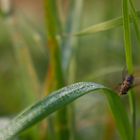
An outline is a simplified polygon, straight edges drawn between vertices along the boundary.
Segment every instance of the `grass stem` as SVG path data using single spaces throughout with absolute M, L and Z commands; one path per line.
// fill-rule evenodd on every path
M 58 13 L 56 9 L 57 9 L 56 5 L 56 1 L 52 0 L 45 0 L 45 7 L 46 19 L 46 23 L 48 38 L 48 46 L 50 53 L 50 59 L 48 75 L 47 80 L 47 85 L 46 87 L 48 88 L 47 93 L 62 87 L 65 85 L 63 77 L 62 67 L 61 60 L 61 52 L 60 47 L 58 41 L 56 37 L 58 32 L 58 24 L 56 23 L 60 23 L 58 21 L 59 18 L 57 14 Z M 55 129 L 56 140 L 65 140 L 65 139 L 69 140 L 69 132 L 68 119 L 68 115 L 67 113 L 68 111 L 66 107 L 65 107 L 58 111 L 56 115 L 56 120 L 54 125 Z
M 128 7 L 128 0 L 123 0 L 123 19 L 124 35 L 124 45 L 125 49 L 126 63 L 128 71 L 129 74 L 133 74 L 133 68 L 132 53 L 131 39 L 130 26 L 129 8 Z M 135 103 L 134 94 L 132 94 L 131 90 L 129 94 L 130 112 L 131 110 L 132 125 L 133 129 L 132 127 L 132 139 L 135 140 L 135 118 L 136 120 L 135 115 Z

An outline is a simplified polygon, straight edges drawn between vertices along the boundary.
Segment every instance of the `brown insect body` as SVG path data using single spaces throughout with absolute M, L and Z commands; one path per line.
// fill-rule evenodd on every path
M 124 80 L 120 86 L 119 95 L 122 95 L 127 94 L 128 90 L 131 88 L 132 88 L 134 82 L 134 78 L 133 75 L 129 75 L 127 76 L 126 76 Z

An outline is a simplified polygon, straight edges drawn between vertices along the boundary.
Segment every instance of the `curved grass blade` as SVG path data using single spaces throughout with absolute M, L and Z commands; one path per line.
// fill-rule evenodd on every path
M 40 121 L 48 115 L 70 103 L 81 96 L 82 96 L 89 92 L 99 90 L 104 90 L 107 97 L 108 101 L 116 122 L 116 124 L 120 133 L 122 140 L 132 140 L 132 133 L 130 125 L 127 114 L 120 99 L 120 97 L 108 88 L 103 86 L 103 85 L 98 84 L 89 82 L 81 82 L 63 88 L 59 90 L 54 92 L 47 97 L 31 106 L 24 111 L 12 120 L 8 126 L 4 129 L 0 131 L 0 139 L 3 140 L 7 140 L 11 139 L 17 135 L 24 130 L 30 127 Z
M 103 31 L 109 30 L 113 28 L 119 27 L 119 26 L 123 25 L 123 18 L 121 17 L 119 17 L 117 18 L 103 22 L 95 25 L 93 25 L 85 29 L 83 29 L 83 30 L 76 33 L 73 33 L 73 35 L 79 36 L 92 34 L 95 33 Z M 138 16 L 139 18 L 140 16 L 140 11 L 137 11 L 136 13 Z M 132 22 L 132 18 L 130 15 L 130 19 Z
M 82 31 L 79 32 L 74 34 L 75 35 L 86 35 L 95 33 L 108 30 L 122 25 L 122 18 L 118 18 L 111 20 L 107 21 L 94 25 L 91 26 L 87 28 L 82 30 Z

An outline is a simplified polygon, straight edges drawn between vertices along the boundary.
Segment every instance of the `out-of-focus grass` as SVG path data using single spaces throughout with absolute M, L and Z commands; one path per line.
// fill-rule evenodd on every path
M 95 81 L 99 81 L 107 85 L 111 84 L 115 88 L 121 81 L 121 72 L 125 66 L 125 58 L 123 46 L 123 38 L 122 27 L 118 28 L 88 36 L 78 37 L 80 41 L 77 45 L 77 50 L 75 58 L 76 68 L 77 66 L 75 80 L 78 81 L 86 80 Z M 22 89 L 21 78 L 15 62 L 14 54 L 10 37 L 6 31 L 3 21 L 2 21 L 0 36 L 0 83 L 1 87 L 0 92 L 0 110 L 2 115 L 7 114 L 12 114 L 21 110 L 26 103 L 22 101 L 26 97 L 27 92 Z M 81 29 L 85 28 L 98 23 L 118 17 L 121 15 L 121 7 L 115 5 L 121 5 L 119 1 L 109 1 L 105 0 L 101 2 L 102 1 L 97 1 L 87 0 L 89 1 L 84 1 L 82 20 L 80 23 Z M 24 40 L 29 48 L 33 62 L 33 66 L 35 66 L 35 70 L 40 81 L 43 82 L 47 68 L 48 56 L 49 54 L 46 53 L 46 49 L 44 49 L 46 44 L 44 42 L 47 41 L 43 38 L 44 47 L 42 51 L 38 45 L 33 38 L 34 32 L 39 31 L 43 32 L 43 35 L 40 37 L 44 36 L 44 28 L 39 26 L 39 29 L 34 29 L 34 27 L 38 28 L 38 26 L 32 25 L 32 22 L 28 22 L 18 15 L 16 18 L 19 19 L 23 19 L 17 24 L 20 24 L 20 28 L 19 30 L 25 40 Z M 85 118 L 81 129 L 81 119 L 77 119 L 77 139 L 84 140 L 84 138 L 89 139 L 93 139 L 97 138 L 102 139 L 99 134 L 96 130 L 100 128 L 102 129 L 102 132 L 105 132 L 107 125 L 106 125 L 105 129 L 102 125 L 106 123 L 106 119 L 102 121 L 102 123 L 98 122 L 98 126 L 96 120 L 96 119 L 88 119 Z M 132 27 L 133 39 L 133 48 L 134 66 L 138 67 L 137 76 L 140 77 L 139 68 L 139 57 L 138 52 L 139 50 L 137 46 L 136 39 L 137 36 L 134 33 Z M 99 104 L 90 115 L 91 118 L 96 117 L 95 113 L 101 110 L 100 106 Z M 83 107 L 79 107 L 76 111 L 77 118 L 80 118 L 80 112 L 86 112 Z M 104 102 L 104 98 L 97 96 L 97 100 L 101 101 L 100 103 Z M 123 100 L 125 105 L 128 109 L 127 97 Z M 90 100 L 92 101 L 87 102 L 87 105 L 91 106 L 92 111 L 92 105 L 94 101 Z M 38 25 L 42 26 L 42 21 L 38 20 Z M 109 69 L 110 73 L 104 72 L 105 68 Z M 66 18 L 64 13 L 62 11 L 62 19 Z M 110 72 L 112 67 L 117 67 L 114 71 Z M 140 95 L 136 94 L 136 99 L 139 99 Z M 137 4 L 137 8 L 139 8 L 139 1 L 137 0 Z M 138 109 L 137 117 L 140 114 Z M 88 95 L 84 100 L 88 99 Z M 81 104 L 82 100 L 78 100 Z M 139 102 L 137 102 L 137 106 L 139 106 Z M 137 124 L 139 124 L 139 120 L 137 120 Z M 130 25 L 133 27 L 133 24 Z M 116 69 L 119 67 L 119 70 Z M 139 129 L 139 126 L 136 127 Z M 61 5 L 61 3 L 57 2 Z M 98 74 L 100 74 L 98 78 Z M 93 78 L 97 77 L 97 79 Z
M 9 37 L 8 31 L 1 18 L 0 23 L 0 27 L 1 25 L 0 32 L 0 86 L 1 84 L 0 94 L 2 98 L 0 98 L 0 104 L 1 108 L 0 110 L 0 114 L 4 115 L 13 113 L 19 111 L 22 107 L 22 103 L 20 102 L 20 98 L 22 98 L 22 94 L 18 94 L 21 90 L 20 91 L 19 81 L 18 83 L 19 78 L 17 74 L 17 72 L 14 66 L 15 66 L 14 56 L 13 53 L 12 47 L 9 47 L 13 45 L 12 44 Z M 10 92 L 9 94 L 9 89 L 15 89 Z M 8 101 L 8 105 L 7 103 Z M 18 103 L 18 107 L 17 105 Z

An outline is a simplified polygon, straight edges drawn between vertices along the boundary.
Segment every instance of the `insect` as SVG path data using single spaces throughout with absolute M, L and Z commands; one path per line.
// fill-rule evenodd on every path
M 120 86 L 119 93 L 119 95 L 123 95 L 127 94 L 127 93 L 129 90 L 130 89 L 134 86 L 134 76 L 132 74 L 130 75 L 125 76 L 124 80 L 123 81 Z

